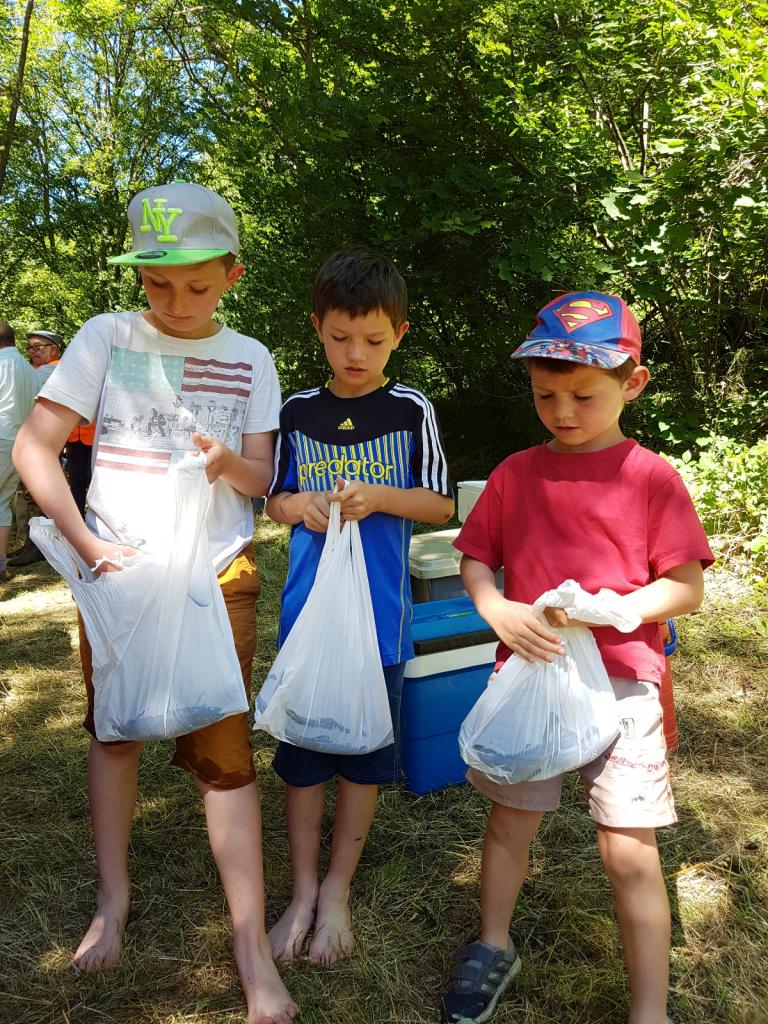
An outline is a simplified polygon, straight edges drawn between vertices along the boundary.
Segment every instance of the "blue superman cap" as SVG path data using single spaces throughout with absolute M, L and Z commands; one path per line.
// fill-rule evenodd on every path
M 618 297 L 594 291 L 571 292 L 550 302 L 539 312 L 535 327 L 524 343 L 512 354 L 512 358 L 540 357 L 564 360 L 604 368 L 615 368 L 631 357 L 635 363 L 640 364 L 641 336 L 639 324 L 625 302 Z

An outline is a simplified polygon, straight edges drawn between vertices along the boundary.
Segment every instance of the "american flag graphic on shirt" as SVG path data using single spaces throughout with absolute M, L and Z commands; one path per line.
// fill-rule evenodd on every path
M 246 399 L 249 397 L 252 378 L 252 367 L 246 363 L 228 363 L 215 360 L 202 360 L 186 356 L 184 363 L 181 393 L 201 392 L 235 396 Z
M 162 474 L 166 473 L 170 464 L 172 455 L 171 451 L 163 452 L 154 452 L 137 450 L 109 444 L 99 444 L 96 466 L 126 471 Z
M 253 380 L 253 366 L 249 363 L 153 353 L 115 347 L 112 354 L 100 424 L 96 466 L 102 469 L 151 474 L 165 474 L 171 463 L 195 447 L 191 439 L 194 431 L 214 437 L 233 447 L 241 432 Z

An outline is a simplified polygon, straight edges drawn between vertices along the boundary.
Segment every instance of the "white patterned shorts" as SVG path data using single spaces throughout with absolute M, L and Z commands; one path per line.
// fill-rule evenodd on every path
M 674 824 L 677 820 L 669 775 L 658 686 L 650 682 L 610 677 L 619 707 L 621 733 L 611 746 L 593 761 L 579 768 L 591 816 L 596 823 L 617 828 L 654 828 Z M 496 803 L 521 810 L 552 811 L 559 807 L 564 774 L 544 780 L 509 784 L 496 782 L 474 769 L 469 769 L 466 777 L 473 787 Z

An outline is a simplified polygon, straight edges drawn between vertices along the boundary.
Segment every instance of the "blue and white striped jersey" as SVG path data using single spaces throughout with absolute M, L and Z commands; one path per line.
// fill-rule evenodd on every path
M 314 388 L 288 398 L 282 409 L 271 494 L 284 492 L 333 491 L 337 477 L 404 488 L 422 487 L 453 496 L 439 426 L 433 406 L 418 390 L 390 381 L 372 393 L 356 398 L 338 398 L 327 388 Z M 390 665 L 414 657 L 411 630 L 411 593 L 408 560 L 412 521 L 383 513 L 374 513 L 359 523 L 383 665 Z M 306 529 L 302 522 L 291 529 L 288 575 L 282 596 L 279 638 L 282 643 L 302 608 L 313 583 L 325 536 Z

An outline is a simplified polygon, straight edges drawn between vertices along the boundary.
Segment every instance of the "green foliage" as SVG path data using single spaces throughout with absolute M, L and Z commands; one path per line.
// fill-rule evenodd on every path
M 626 294 L 643 318 L 648 353 L 667 376 L 665 387 L 679 409 L 717 402 L 717 384 L 741 352 L 749 362 L 766 349 L 764 311 L 768 125 L 763 83 L 768 79 L 766 6 L 737 7 L 644 0 L 629 7 L 618 0 L 522 3 L 517 0 L 419 0 L 383 6 L 373 0 L 278 5 L 271 2 L 218 0 L 190 22 L 188 58 L 213 57 L 204 107 L 210 125 L 210 158 L 231 175 L 253 220 L 245 251 L 254 271 L 241 308 L 273 346 L 288 350 L 298 373 L 288 387 L 311 379 L 318 369 L 304 341 L 309 282 L 320 261 L 338 246 L 363 242 L 386 249 L 402 267 L 411 287 L 413 328 L 408 339 L 418 367 L 431 361 L 442 368 L 442 393 L 514 393 L 507 355 L 529 330 L 536 309 L 560 290 L 596 286 Z
M 632 403 L 625 411 L 622 421 L 626 432 L 631 433 L 652 449 L 690 461 L 703 443 L 711 436 L 734 438 L 749 446 L 764 438 L 768 430 L 768 367 L 763 363 L 748 365 L 746 374 L 741 372 L 740 362 L 748 363 L 748 358 L 735 359 L 728 374 L 717 381 L 706 401 L 685 401 L 676 382 L 669 383 L 664 366 L 654 368 L 651 383 L 640 402 Z
M 750 446 L 727 437 L 711 434 L 697 439 L 694 454 L 687 450 L 681 458 L 670 457 L 670 461 L 680 472 L 688 487 L 706 530 L 714 539 L 719 553 L 727 557 L 736 556 L 740 559 L 751 581 L 764 587 L 768 585 L 768 441 L 762 440 Z
M 25 85 L 6 191 L 0 198 L 0 236 L 5 260 L 0 296 L 3 314 L 21 328 L 44 319 L 68 335 L 91 314 L 141 302 L 135 271 L 111 269 L 105 259 L 126 243 L 125 205 L 131 193 L 152 182 L 181 177 L 213 184 L 241 213 L 243 256 L 249 272 L 223 305 L 231 324 L 264 340 L 275 355 L 286 392 L 322 380 L 326 369 L 308 321 L 312 275 L 330 252 L 353 243 L 382 248 L 395 259 L 409 282 L 411 330 L 391 369 L 452 409 L 462 408 L 496 435 L 486 448 L 527 443 L 532 427 L 516 407 L 519 384 L 507 357 L 531 328 L 536 310 L 560 291 L 592 286 L 624 294 L 642 320 L 646 356 L 654 372 L 653 392 L 627 419 L 645 442 L 680 456 L 707 432 L 754 442 L 765 432 L 766 266 L 768 247 L 768 4 L 763 3 L 590 0 L 408 0 L 402 3 L 329 0 L 214 0 L 202 5 L 179 5 L 173 0 L 39 0 L 35 7 Z M 23 3 L 0 16 L 0 85 L 14 72 Z M 0 123 L 7 108 L 0 88 Z
M 43 324 L 69 337 L 88 317 L 110 308 L 136 304 L 139 297 L 135 274 L 121 274 L 106 263 L 107 257 L 123 250 L 127 233 L 125 211 L 129 195 L 153 181 L 200 175 L 188 169 L 199 150 L 194 106 L 187 91 L 179 88 L 178 60 L 169 48 L 162 26 L 156 20 L 163 6 L 152 0 L 129 4 L 121 0 L 41 0 L 35 5 L 29 58 L 8 181 L 0 202 L 0 232 L 4 253 L 4 274 L 0 282 L 2 313 L 21 330 Z

